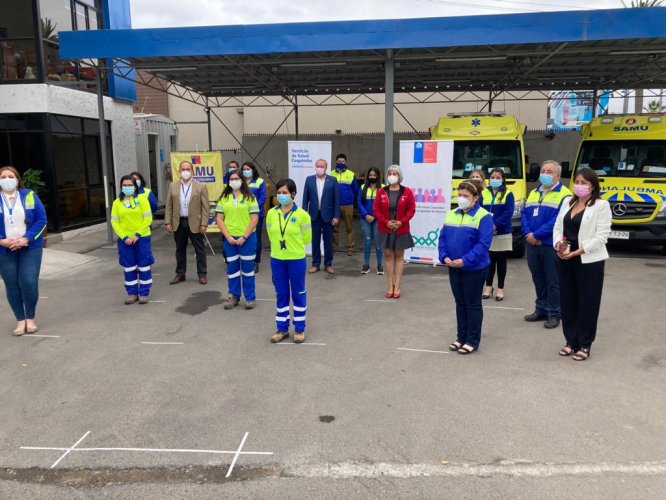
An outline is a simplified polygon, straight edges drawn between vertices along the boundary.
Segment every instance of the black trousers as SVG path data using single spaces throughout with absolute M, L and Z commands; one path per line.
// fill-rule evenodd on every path
M 489 254 L 490 260 L 490 264 L 486 281 L 486 286 L 492 286 L 495 274 L 495 270 L 497 269 L 498 281 L 498 288 L 503 290 L 507 271 L 507 261 L 509 252 L 505 251 L 490 251 Z
M 207 266 L 204 236 L 200 233 L 195 233 L 191 232 L 187 218 L 181 217 L 179 227 L 174 233 L 174 238 L 176 245 L 176 275 L 186 277 L 187 257 L 187 250 L 188 240 L 192 242 L 196 254 L 197 272 L 199 277 L 207 275 Z
M 582 348 L 589 348 L 595 339 L 603 286 L 605 261 L 583 264 L 579 257 L 569 260 L 558 259 L 558 269 L 560 286 L 561 316 L 564 335 L 567 343 L 576 350 Z

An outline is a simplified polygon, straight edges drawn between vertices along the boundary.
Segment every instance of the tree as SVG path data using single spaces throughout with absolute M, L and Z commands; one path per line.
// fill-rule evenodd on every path
M 653 100 L 647 103 L 649 104 L 643 110 L 649 113 L 662 113 L 666 110 L 666 106 L 662 105 L 659 100 Z

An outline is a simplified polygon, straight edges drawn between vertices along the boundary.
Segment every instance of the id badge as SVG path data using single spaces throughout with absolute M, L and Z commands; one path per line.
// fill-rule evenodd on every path
M 537 206 L 535 209 L 534 207 L 533 213 L 533 217 L 539 216 L 538 215 L 539 209 Z
M 16 226 L 16 222 L 14 218 L 12 217 L 10 217 L 8 221 L 8 223 L 10 227 L 14 227 Z

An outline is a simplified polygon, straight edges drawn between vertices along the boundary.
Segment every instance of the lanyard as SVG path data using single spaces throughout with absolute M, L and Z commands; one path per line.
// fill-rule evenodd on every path
M 282 250 L 287 250 L 286 246 L 285 235 L 287 227 L 291 218 L 291 214 L 295 211 L 293 207 L 287 214 L 283 214 L 280 209 L 279 225 L 280 235 L 281 233 L 280 248 Z M 286 217 L 286 222 L 283 228 L 282 222 Z
M 6 207 L 9 213 L 9 216 L 12 217 L 13 215 L 13 211 L 17 202 L 19 194 L 17 190 L 16 193 L 14 197 L 14 201 L 12 205 L 10 206 L 7 198 L 4 193 L 3 191 L 2 195 L 3 203 Z
M 181 182 L 181 192 L 183 195 L 184 201 L 187 202 L 188 196 L 191 190 L 192 185 L 191 181 L 188 185 L 188 186 L 187 190 L 185 190 L 183 185 Z

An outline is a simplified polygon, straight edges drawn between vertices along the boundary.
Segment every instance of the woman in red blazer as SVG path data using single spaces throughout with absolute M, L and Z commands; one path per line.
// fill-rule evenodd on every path
M 412 248 L 414 244 L 410 231 L 409 222 L 414 215 L 416 210 L 415 200 L 412 190 L 402 185 L 403 178 L 402 171 L 399 165 L 392 165 L 387 169 L 386 178 L 389 185 L 378 190 L 373 207 L 373 213 L 378 222 L 377 229 L 376 246 L 384 249 L 387 282 L 388 288 L 386 298 L 399 298 L 401 281 L 404 268 L 404 251 L 408 248 Z

